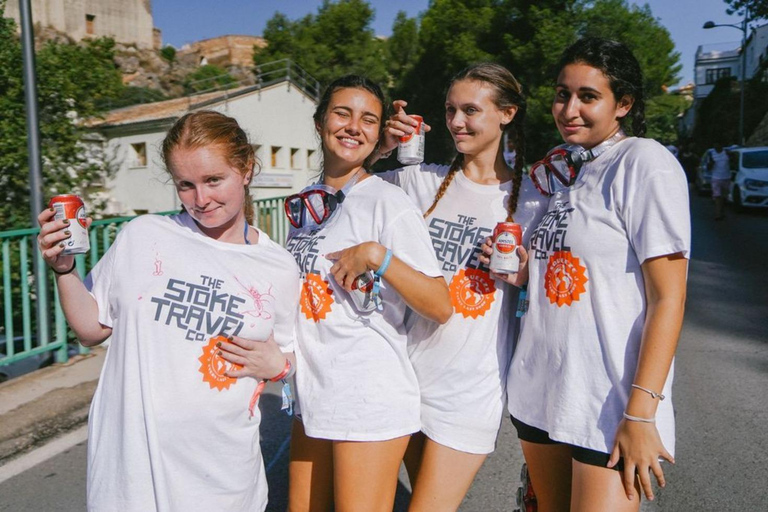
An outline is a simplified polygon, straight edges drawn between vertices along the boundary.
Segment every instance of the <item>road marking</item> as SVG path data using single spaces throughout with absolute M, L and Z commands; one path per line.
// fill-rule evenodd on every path
M 88 436 L 88 426 L 84 425 L 78 429 L 56 439 L 15 459 L 0 467 L 0 483 L 12 478 L 57 455 L 87 440 Z

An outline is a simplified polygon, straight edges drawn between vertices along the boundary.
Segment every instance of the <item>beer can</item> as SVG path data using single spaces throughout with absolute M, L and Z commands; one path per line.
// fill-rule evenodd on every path
M 416 115 L 409 115 L 418 122 L 413 133 L 399 138 L 398 150 L 398 154 L 397 158 L 400 163 L 404 165 L 414 165 L 424 162 L 425 138 L 425 134 L 423 130 L 423 120 L 422 116 Z
M 517 246 L 522 244 L 522 229 L 519 224 L 510 222 L 499 222 L 493 232 L 493 251 L 490 261 L 490 269 L 495 272 L 504 274 L 517 272 L 519 269 L 519 257 L 516 250 Z
M 67 219 L 70 221 L 67 229 L 71 232 L 71 236 L 64 241 L 65 247 L 62 254 L 67 255 L 82 254 L 87 252 L 90 248 L 89 240 L 86 225 L 86 213 L 84 204 L 81 198 L 75 195 L 68 194 L 55 196 L 50 200 L 49 207 L 53 208 L 55 212 L 54 219 L 59 220 Z
M 374 275 L 370 270 L 356 277 L 352 285 L 352 291 L 349 293 L 352 298 L 356 308 L 361 312 L 369 312 L 375 310 L 378 305 L 379 298 L 373 294 L 374 282 Z

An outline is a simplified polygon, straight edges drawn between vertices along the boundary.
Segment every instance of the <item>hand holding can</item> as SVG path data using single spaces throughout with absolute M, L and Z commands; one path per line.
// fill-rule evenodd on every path
M 517 251 L 517 247 L 522 244 L 522 229 L 520 225 L 512 222 L 499 222 L 495 228 L 493 234 L 493 252 L 490 259 L 490 270 L 497 273 L 505 274 L 518 272 L 520 263 L 520 259 Z
M 410 114 L 410 117 L 417 121 L 418 125 L 415 128 L 413 133 L 400 137 L 398 145 L 398 161 L 404 165 L 413 165 L 422 163 L 424 161 L 425 141 L 425 135 L 424 124 L 422 116 Z
M 63 242 L 65 246 L 62 254 L 66 255 L 85 254 L 90 248 L 87 227 L 87 219 L 84 204 L 81 198 L 75 195 L 60 195 L 54 197 L 50 200 L 49 207 L 55 211 L 54 220 L 67 220 L 69 229 L 71 235 Z

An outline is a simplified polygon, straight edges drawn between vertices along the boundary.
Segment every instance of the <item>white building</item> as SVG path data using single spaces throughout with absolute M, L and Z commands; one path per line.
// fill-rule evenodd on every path
M 740 43 L 719 43 L 721 44 L 703 45 L 698 47 L 695 58 L 694 73 L 695 86 L 694 101 L 696 103 L 709 95 L 718 79 L 732 76 L 738 78 L 740 74 Z
M 746 44 L 747 53 L 746 54 L 746 68 L 747 72 L 746 76 L 748 79 L 753 77 L 760 71 L 761 67 L 765 67 L 768 62 L 768 24 L 765 24 L 752 30 L 749 38 Z
M 217 111 L 236 118 L 255 146 L 261 169 L 252 183 L 252 195 L 256 199 L 286 196 L 302 189 L 320 172 L 319 144 L 312 118 L 316 105 L 316 91 L 298 86 L 293 80 L 284 76 L 270 84 L 264 84 L 133 106 L 108 112 L 103 119 L 91 123 L 91 127 L 105 139 L 106 152 L 117 172 L 104 184 L 107 202 L 106 214 L 126 215 L 174 210 L 180 207 L 177 195 L 163 164 L 160 152 L 162 142 L 167 131 L 179 117 L 190 111 L 205 109 Z

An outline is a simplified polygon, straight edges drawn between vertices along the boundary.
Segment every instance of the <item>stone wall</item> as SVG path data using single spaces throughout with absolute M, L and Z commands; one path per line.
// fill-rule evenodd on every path
M 114 38 L 117 42 L 134 44 L 141 48 L 155 48 L 156 40 L 153 30 L 153 21 L 150 0 L 31 0 L 33 22 L 43 27 L 50 27 L 67 35 L 77 41 L 87 37 L 95 37 L 108 36 Z M 13 18 L 18 24 L 20 20 L 19 0 L 7 0 L 5 16 Z
M 267 42 L 262 38 L 256 36 L 234 35 L 228 35 L 200 41 L 186 45 L 180 49 L 177 55 L 182 58 L 196 57 L 198 64 L 205 63 L 226 68 L 231 66 L 248 67 L 253 67 L 253 46 L 265 47 Z

